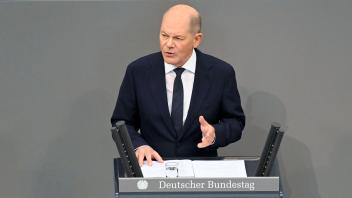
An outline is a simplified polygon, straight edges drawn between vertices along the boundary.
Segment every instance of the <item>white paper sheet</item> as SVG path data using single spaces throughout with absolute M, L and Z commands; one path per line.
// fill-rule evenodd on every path
M 144 163 L 142 167 L 141 168 L 143 175 L 145 178 L 156 177 L 166 177 L 165 166 L 165 165 L 166 164 L 155 161 L 152 162 L 152 166 L 147 165 L 147 163 L 145 160 Z
M 207 178 L 216 178 L 216 177 L 220 178 L 243 177 L 247 177 L 244 160 L 193 160 L 195 161 L 189 160 L 168 160 L 164 161 L 164 163 L 160 163 L 153 160 L 152 166 L 148 166 L 145 160 L 143 167 L 141 167 L 144 178 L 159 177 L 166 177 L 166 172 L 165 163 L 169 162 L 177 162 L 178 173 L 178 177 L 182 178 L 186 177 Z
M 198 178 L 202 178 L 206 177 L 215 178 L 215 177 L 222 178 L 243 177 L 247 177 L 244 160 L 194 160 L 196 161 L 192 161 L 194 172 L 195 177 Z

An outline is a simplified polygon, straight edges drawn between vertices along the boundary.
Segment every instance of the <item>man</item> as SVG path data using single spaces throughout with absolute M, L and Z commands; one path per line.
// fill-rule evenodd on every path
M 167 9 L 163 17 L 160 29 L 160 52 L 148 55 L 133 62 L 129 65 L 122 83 L 114 112 L 111 119 L 113 125 L 120 120 L 125 120 L 140 165 L 142 165 L 145 158 L 150 166 L 153 158 L 161 163 L 163 157 L 217 156 L 217 148 L 225 146 L 240 139 L 245 123 L 245 117 L 242 109 L 233 67 L 227 63 L 216 58 L 205 54 L 197 49 L 203 38 L 201 31 L 201 20 L 199 12 L 191 6 L 180 4 Z

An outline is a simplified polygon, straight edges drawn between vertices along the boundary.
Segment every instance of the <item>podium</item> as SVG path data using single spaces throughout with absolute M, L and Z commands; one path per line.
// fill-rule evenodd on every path
M 277 161 L 275 160 L 271 173 L 268 177 L 256 177 L 255 174 L 259 161 L 258 157 L 211 157 L 207 158 L 187 158 L 193 160 L 244 160 L 248 177 L 244 178 L 153 178 L 127 177 L 124 169 L 122 165 L 122 158 L 114 158 L 114 176 L 115 198 L 130 198 L 134 197 L 139 198 L 160 198 L 164 197 L 171 198 L 206 198 L 210 197 L 219 198 L 228 198 L 232 197 L 237 198 L 284 198 L 284 194 L 282 185 L 280 181 L 280 175 Z

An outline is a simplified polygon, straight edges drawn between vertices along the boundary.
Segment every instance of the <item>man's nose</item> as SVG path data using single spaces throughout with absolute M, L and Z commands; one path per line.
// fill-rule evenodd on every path
M 174 47 L 174 42 L 172 38 L 171 37 L 169 38 L 168 39 L 166 43 L 167 47 L 172 48 L 170 47 Z

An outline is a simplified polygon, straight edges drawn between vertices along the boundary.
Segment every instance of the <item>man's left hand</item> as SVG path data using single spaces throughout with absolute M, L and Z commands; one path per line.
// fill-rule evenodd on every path
M 202 134 L 202 142 L 198 143 L 198 148 L 204 148 L 210 145 L 214 144 L 215 140 L 215 128 L 207 122 L 203 116 L 200 116 L 199 118 L 200 126 Z

